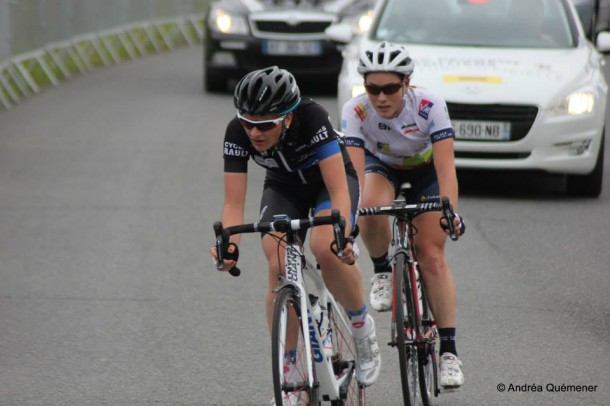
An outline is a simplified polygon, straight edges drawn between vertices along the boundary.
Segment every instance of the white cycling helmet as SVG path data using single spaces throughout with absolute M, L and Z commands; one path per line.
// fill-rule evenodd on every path
M 412 74 L 414 66 L 413 60 L 411 59 L 405 46 L 391 43 L 385 41 L 371 46 L 360 53 L 358 66 L 357 69 L 360 74 L 364 76 L 369 73 L 374 72 L 392 72 L 408 76 Z

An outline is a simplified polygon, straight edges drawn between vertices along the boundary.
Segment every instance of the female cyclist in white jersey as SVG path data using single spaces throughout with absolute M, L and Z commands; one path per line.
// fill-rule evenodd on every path
M 458 202 L 458 184 L 454 159 L 454 134 L 444 99 L 428 90 L 409 86 L 414 64 L 404 46 L 382 42 L 365 50 L 359 57 L 358 72 L 363 75 L 366 94 L 355 97 L 344 105 L 342 110 L 341 125 L 352 161 L 358 173 L 362 192 L 362 207 L 390 205 L 397 196 L 401 184 L 408 181 L 412 186 L 410 200 L 424 201 L 444 195 L 449 197 L 456 211 Z M 419 216 L 413 221 L 418 230 L 415 240 L 418 258 L 441 339 L 441 386 L 446 387 L 460 387 L 464 381 L 455 341 L 456 313 L 456 291 L 453 277 L 445 258 L 446 235 L 439 225 L 440 213 L 430 212 Z M 386 216 L 364 216 L 358 220 L 362 237 L 374 265 L 370 301 L 371 307 L 379 312 L 391 309 L 392 285 L 388 253 L 391 230 Z M 458 215 L 455 223 L 458 234 L 462 234 L 466 228 Z

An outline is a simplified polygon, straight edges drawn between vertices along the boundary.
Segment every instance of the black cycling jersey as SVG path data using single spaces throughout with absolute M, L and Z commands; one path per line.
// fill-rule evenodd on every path
M 339 145 L 347 173 L 356 174 L 340 134 L 335 131 L 330 121 L 327 111 L 320 105 L 312 100 L 303 100 L 295 110 L 290 128 L 286 130 L 274 148 L 264 152 L 260 152 L 253 148 L 246 132 L 236 116 L 227 125 L 224 142 L 224 172 L 247 172 L 248 161 L 250 157 L 259 165 L 267 169 L 266 181 L 293 184 L 305 184 L 322 182 L 322 178 L 318 163 L 319 159 L 318 152 L 321 147 L 335 143 Z

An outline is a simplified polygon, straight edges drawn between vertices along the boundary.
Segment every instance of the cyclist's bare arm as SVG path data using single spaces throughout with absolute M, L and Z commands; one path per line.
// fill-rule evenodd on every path
M 320 161 L 319 165 L 325 185 L 329 193 L 331 200 L 331 207 L 339 210 L 339 212 L 344 214 L 346 224 L 345 229 L 348 234 L 352 227 L 351 220 L 351 201 L 347 181 L 347 177 L 343 160 L 341 154 L 335 154 Z M 348 264 L 353 264 L 356 259 L 356 254 L 353 249 L 353 245 L 349 242 L 339 257 L 342 262 Z
M 452 137 L 433 144 L 434 163 L 439 185 L 439 194 L 442 196 L 447 196 L 452 206 L 452 219 L 455 236 L 459 236 L 463 234 L 465 230 L 465 225 L 460 215 L 456 213 L 458 202 L 458 184 L 455 166 L 453 141 Z M 454 238 L 450 231 L 444 228 L 446 234 Z
M 227 226 L 244 223 L 244 215 L 247 184 L 247 173 L 235 173 L 225 172 L 224 177 L 224 183 L 225 193 L 222 214 L 222 223 Z M 230 254 L 234 253 L 240 241 L 240 234 L 231 235 L 230 242 L 235 245 L 229 245 L 228 250 Z M 227 271 L 236 266 L 237 261 L 232 259 L 224 259 L 224 267 L 220 271 Z M 209 251 L 214 260 L 218 263 L 218 254 L 215 245 Z
M 454 158 L 453 138 L 448 138 L 433 144 L 433 148 L 434 164 L 439 186 L 439 196 L 448 196 L 454 210 L 457 210 L 458 204 L 458 184 Z
M 361 192 L 365 191 L 364 190 L 365 182 L 365 153 L 363 148 L 354 146 L 348 146 L 347 150 L 351 160 L 357 173 Z

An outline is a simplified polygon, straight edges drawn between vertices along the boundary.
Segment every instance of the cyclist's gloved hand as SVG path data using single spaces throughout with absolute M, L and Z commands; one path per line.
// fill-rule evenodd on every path
M 236 266 L 239 255 L 239 250 L 237 244 L 230 242 L 227 249 L 223 254 L 223 269 L 219 269 L 219 271 L 229 271 Z M 212 246 L 209 251 L 214 260 L 214 264 L 217 265 L 218 261 L 218 254 L 216 246 Z
M 454 221 L 454 225 L 457 235 L 462 236 L 465 232 L 466 226 L 464 221 L 462 217 L 456 212 L 455 214 Z
M 336 249 L 336 244 L 333 246 L 331 246 L 331 250 L 335 253 L 342 262 L 349 265 L 353 265 L 358 257 L 359 253 L 359 249 L 357 245 L 354 240 L 354 238 L 350 236 L 345 238 L 345 246 L 340 256 Z
M 462 217 L 456 212 L 454 212 L 453 221 L 454 229 L 457 236 L 461 236 L 465 233 L 465 229 L 466 227 Z M 446 221 L 443 217 L 440 223 L 443 230 L 449 235 L 450 231 Z

